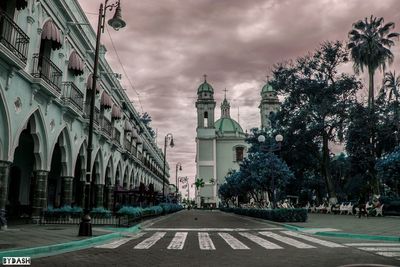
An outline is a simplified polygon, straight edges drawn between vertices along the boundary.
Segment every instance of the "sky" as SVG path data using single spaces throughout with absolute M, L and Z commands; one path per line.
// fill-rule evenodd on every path
M 207 74 L 207 81 L 214 87 L 214 97 L 217 103 L 215 120 L 220 117 L 220 105 L 224 94 L 223 89 L 227 89 L 227 97 L 231 104 L 231 117 L 239 122 L 244 130 L 260 126 L 260 118 L 258 106 L 260 101 L 260 91 L 271 71 L 274 64 L 302 56 L 312 51 L 326 40 L 346 40 L 353 23 L 370 15 L 384 18 L 386 22 L 396 22 L 396 31 L 400 32 L 400 0 L 394 0 L 197 0 L 149 0 L 143 1 L 121 0 L 122 16 L 128 25 L 117 32 L 110 29 L 102 35 L 102 42 L 108 49 L 106 57 L 115 72 L 124 74 L 123 66 L 127 75 L 122 75 L 121 81 L 138 112 L 148 112 L 153 120 L 151 125 L 158 135 L 157 144 L 163 149 L 165 134 L 172 133 L 174 137 L 175 148 L 167 148 L 167 159 L 170 166 L 171 183 L 175 183 L 175 166 L 180 161 L 183 169 L 177 176 L 188 176 L 190 183 L 194 183 L 196 171 L 195 159 L 196 115 L 195 103 L 197 95 L 197 89 L 204 79 L 203 75 Z M 94 28 L 97 27 L 97 14 L 101 0 L 78 0 Z M 400 62 L 400 42 L 393 50 L 396 62 L 388 69 L 398 69 Z M 351 72 L 351 65 L 344 66 L 344 70 Z M 113 16 L 113 12 L 108 12 L 107 20 Z M 360 79 L 367 81 L 366 77 L 361 74 Z M 113 44 L 119 56 L 119 60 L 113 48 Z M 361 96 L 367 95 L 361 92 Z

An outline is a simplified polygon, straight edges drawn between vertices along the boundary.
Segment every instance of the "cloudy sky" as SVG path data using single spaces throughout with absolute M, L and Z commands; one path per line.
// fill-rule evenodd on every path
M 258 106 L 260 99 L 260 91 L 274 63 L 295 58 L 315 49 L 323 40 L 345 40 L 353 22 L 371 15 L 384 17 L 386 22 L 392 21 L 396 23 L 396 30 L 400 32 L 400 0 L 394 0 L 199 0 L 151 0 L 141 1 L 121 0 L 123 17 L 127 23 L 127 27 L 117 32 L 110 30 L 110 36 L 106 33 L 101 37 L 108 50 L 107 57 L 115 72 L 124 73 L 112 46 L 111 36 L 122 63 L 135 89 L 130 87 L 127 77 L 123 76 L 122 82 L 134 104 L 138 112 L 147 111 L 153 118 L 152 126 L 158 133 L 158 145 L 162 147 L 165 134 L 173 133 L 176 146 L 172 149 L 168 147 L 167 158 L 171 168 L 172 182 L 175 182 L 175 164 L 181 162 L 184 170 L 179 175 L 188 177 L 194 182 L 195 171 L 196 99 L 196 90 L 203 79 L 203 74 L 207 74 L 207 79 L 214 88 L 217 103 L 216 120 L 220 115 L 220 102 L 222 101 L 224 88 L 228 89 L 227 96 L 231 103 L 231 116 L 239 121 L 244 130 L 259 126 L 260 120 Z M 96 13 L 102 0 L 79 0 L 91 23 L 96 27 L 97 23 Z M 399 68 L 399 61 L 397 60 L 391 68 Z M 393 50 L 400 59 L 398 46 Z M 114 14 L 108 13 L 108 19 Z

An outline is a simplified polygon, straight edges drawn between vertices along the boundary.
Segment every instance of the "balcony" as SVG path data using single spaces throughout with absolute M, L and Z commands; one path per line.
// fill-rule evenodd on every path
M 98 127 L 99 126 L 100 116 L 100 110 L 96 107 L 94 107 L 94 125 L 95 123 Z M 85 109 L 85 118 L 89 120 L 90 120 L 90 104 L 87 103 L 86 102 Z M 89 98 L 89 103 L 90 103 L 90 99 Z
M 131 148 L 132 144 L 128 139 L 124 138 L 124 147 L 127 151 L 131 152 Z
M 83 94 L 77 87 L 73 82 L 65 82 L 63 83 L 64 87 L 64 101 L 72 105 L 81 112 L 83 112 L 83 102 L 84 96 Z
M 119 144 L 120 144 L 120 140 L 121 134 L 118 130 L 114 128 L 113 135 L 113 140 L 117 142 Z
M 103 117 L 101 125 L 103 132 L 110 137 L 112 136 L 112 130 L 113 128 L 111 123 L 107 118 Z
M 39 54 L 34 54 L 33 59 L 33 70 L 32 75 L 36 78 L 40 78 L 44 80 L 59 94 L 61 93 L 62 81 L 61 83 L 62 77 L 62 71 L 48 58 L 43 56 L 39 56 Z
M 3 45 L 9 49 L 9 51 L 24 63 L 26 64 L 27 60 L 27 56 L 29 43 L 29 38 L 17 24 L 4 12 L 0 10 L 0 41 Z

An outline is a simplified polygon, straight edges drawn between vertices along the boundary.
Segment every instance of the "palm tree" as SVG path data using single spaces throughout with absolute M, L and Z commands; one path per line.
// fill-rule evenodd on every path
M 364 67 L 367 67 L 369 78 L 368 107 L 374 112 L 374 73 L 380 66 L 384 71 L 387 61 L 389 64 L 393 63 L 394 57 L 390 49 L 394 44 L 393 39 L 398 37 L 400 34 L 395 32 L 390 32 L 396 25 L 392 22 L 384 24 L 384 19 L 381 17 L 377 18 L 372 15 L 369 19 L 360 20 L 353 24 L 353 28 L 349 33 L 349 40 L 348 47 L 351 51 L 351 56 L 354 62 L 354 69 L 357 74 L 364 71 Z
M 195 184 L 197 190 L 202 187 L 204 187 L 205 183 L 203 179 L 196 179 Z
M 380 93 L 382 96 L 386 96 L 389 103 L 393 100 L 393 102 L 394 120 L 396 124 L 396 131 L 397 129 L 396 137 L 396 141 L 398 141 L 398 135 L 400 131 L 399 105 L 400 95 L 400 75 L 396 77 L 396 75 L 395 71 L 393 72 L 389 72 L 385 73 L 383 80 L 383 85 L 381 90 Z

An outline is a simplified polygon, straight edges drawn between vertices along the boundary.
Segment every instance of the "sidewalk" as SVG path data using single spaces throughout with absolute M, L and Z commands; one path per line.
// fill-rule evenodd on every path
M 0 261 L 4 257 L 28 257 L 35 258 L 73 251 L 87 248 L 104 243 L 110 240 L 133 235 L 141 230 L 141 228 L 165 219 L 175 213 L 144 220 L 133 226 L 128 228 L 116 228 L 109 226 L 93 226 L 93 237 L 82 237 L 78 236 L 79 225 L 45 225 L 25 224 L 12 226 L 9 225 L 7 230 L 0 230 Z
M 369 217 L 367 218 L 363 217 L 359 218 L 355 216 L 349 215 L 321 214 L 309 213 L 307 222 L 301 223 L 290 223 L 284 224 L 289 228 L 294 225 L 293 230 L 303 231 L 313 233 L 319 235 L 356 238 L 375 240 L 400 241 L 400 217 Z

